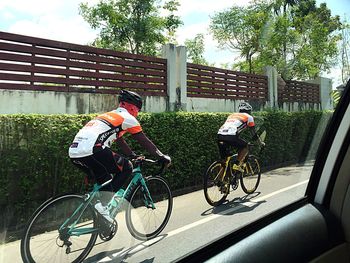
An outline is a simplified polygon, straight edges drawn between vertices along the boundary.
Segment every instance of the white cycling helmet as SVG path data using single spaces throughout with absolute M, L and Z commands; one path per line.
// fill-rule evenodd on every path
M 241 102 L 238 107 L 239 111 L 240 112 L 244 112 L 251 113 L 252 109 L 252 107 L 249 103 L 245 102 Z

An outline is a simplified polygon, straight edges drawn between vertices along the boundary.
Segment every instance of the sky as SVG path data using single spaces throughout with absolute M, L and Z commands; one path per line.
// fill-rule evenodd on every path
M 88 3 L 90 6 L 96 4 L 100 0 L 0 0 L 0 31 L 20 34 L 79 44 L 87 44 L 92 42 L 97 36 L 97 32 L 91 29 L 89 25 L 79 14 L 79 5 L 82 1 Z M 193 38 L 198 33 L 203 33 L 205 36 L 205 51 L 204 56 L 206 60 L 218 66 L 225 63 L 231 63 L 238 59 L 238 55 L 232 52 L 220 50 L 208 31 L 211 15 L 229 8 L 233 4 L 244 5 L 248 5 L 249 0 L 179 0 L 180 4 L 178 12 L 184 24 L 177 30 L 177 41 L 179 45 L 183 45 L 185 40 Z M 350 0 L 316 0 L 318 5 L 322 2 L 326 2 L 333 15 L 338 15 L 345 17 L 346 13 L 350 13 Z M 338 74 L 334 68 L 332 75 Z

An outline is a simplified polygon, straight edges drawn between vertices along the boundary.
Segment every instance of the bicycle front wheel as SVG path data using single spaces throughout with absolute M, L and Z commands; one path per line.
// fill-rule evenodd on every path
M 244 172 L 242 173 L 240 178 L 241 186 L 243 190 L 246 194 L 250 194 L 255 192 L 260 182 L 261 174 L 260 166 L 258 160 L 255 156 L 251 155 L 252 156 L 249 156 L 246 163 L 246 167 L 244 168 Z
M 21 241 L 21 255 L 24 262 L 36 263 L 45 262 L 81 262 L 88 254 L 94 245 L 98 234 L 97 231 L 90 233 L 82 233 L 79 235 L 69 235 L 68 228 L 75 220 L 77 223 L 74 230 L 77 232 L 96 228 L 96 214 L 94 210 L 90 205 L 83 211 L 72 217 L 73 212 L 84 202 L 82 195 L 69 194 L 56 197 L 47 201 L 38 208 L 31 218 L 25 230 L 24 235 Z M 72 219 L 67 225 L 66 229 L 59 230 L 63 223 L 70 217 Z
M 165 227 L 169 220 L 172 211 L 173 201 L 171 192 L 169 186 L 163 178 L 159 177 L 149 177 L 145 179 L 147 190 L 140 184 L 133 192 L 130 199 L 130 202 L 127 208 L 126 215 L 126 221 L 128 229 L 132 236 L 141 240 L 147 240 L 156 237 Z M 148 188 L 149 195 L 147 192 Z
M 216 161 L 216 162 L 212 163 L 207 170 L 204 176 L 204 192 L 205 198 L 208 203 L 213 206 L 218 206 L 222 204 L 226 199 L 229 193 L 229 189 L 230 185 L 229 182 L 225 182 L 222 177 L 225 168 L 220 162 Z M 228 177 L 227 173 L 225 177 Z

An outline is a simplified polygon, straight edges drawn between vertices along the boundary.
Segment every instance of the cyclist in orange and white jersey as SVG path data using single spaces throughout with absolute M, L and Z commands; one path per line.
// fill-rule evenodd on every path
M 110 200 L 114 192 L 118 191 L 132 172 L 132 166 L 131 162 L 119 154 L 112 151 L 110 147 L 113 142 L 116 142 L 125 156 L 136 156 L 122 137 L 126 133 L 130 133 L 134 139 L 138 141 L 149 153 L 170 164 L 171 159 L 168 155 L 164 155 L 143 132 L 142 128 L 136 118 L 140 109 L 142 108 L 142 99 L 137 93 L 129 91 L 122 90 L 119 95 L 119 107 L 115 110 L 101 114 L 86 124 L 76 135 L 69 149 L 69 156 L 73 163 L 89 175 L 92 172 L 95 179 L 98 184 L 102 184 L 112 178 L 111 174 L 115 175 L 111 183 L 101 188 L 100 191 L 111 192 L 111 194 L 106 194 L 102 195 L 101 203 L 94 207 L 109 221 L 113 222 L 106 210 L 106 205 Z
M 233 168 L 237 170 L 242 171 L 241 165 L 248 152 L 248 146 L 247 142 L 239 137 L 242 131 L 248 128 L 252 131 L 253 138 L 257 138 L 260 144 L 264 147 L 264 142 L 260 141 L 260 139 L 257 135 L 255 129 L 255 125 L 253 116 L 251 115 L 252 107 L 249 103 L 245 102 L 241 102 L 238 107 L 239 111 L 238 113 L 234 113 L 228 116 L 227 120 L 225 122 L 220 128 L 218 132 L 218 145 L 222 162 L 224 162 L 229 155 L 229 147 L 231 146 L 238 149 L 238 155 Z

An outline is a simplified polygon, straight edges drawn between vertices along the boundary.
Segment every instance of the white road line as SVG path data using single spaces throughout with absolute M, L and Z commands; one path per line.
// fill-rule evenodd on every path
M 252 200 L 248 202 L 244 202 L 243 204 L 236 207 L 231 208 L 227 210 L 222 211 L 221 214 L 216 214 L 200 220 L 190 224 L 174 230 L 167 233 L 167 237 L 169 237 L 180 233 L 189 229 L 208 222 L 214 219 L 223 215 L 231 213 L 240 209 L 245 206 L 252 206 L 256 204 L 256 202 L 259 202 L 267 199 L 278 194 L 289 190 L 304 184 L 308 182 L 310 180 L 306 180 L 296 184 L 286 187 L 266 195 Z
M 190 224 L 166 233 L 166 238 L 176 235 L 182 232 L 208 222 L 226 214 L 228 214 L 238 210 L 242 208 L 243 207 L 250 207 L 254 205 L 258 202 L 265 200 L 271 197 L 299 186 L 307 183 L 310 180 L 306 180 L 295 184 L 281 189 L 261 197 L 254 199 L 252 199 L 252 201 L 245 202 L 242 204 L 232 208 L 223 211 L 219 214 L 212 215 L 200 220 Z M 125 249 L 121 251 L 98 261 L 99 262 L 107 262 L 114 258 L 119 257 L 122 255 L 130 253 L 129 249 Z M 140 244 L 133 248 L 133 251 L 137 250 L 141 250 L 144 249 L 146 244 L 144 242 Z

